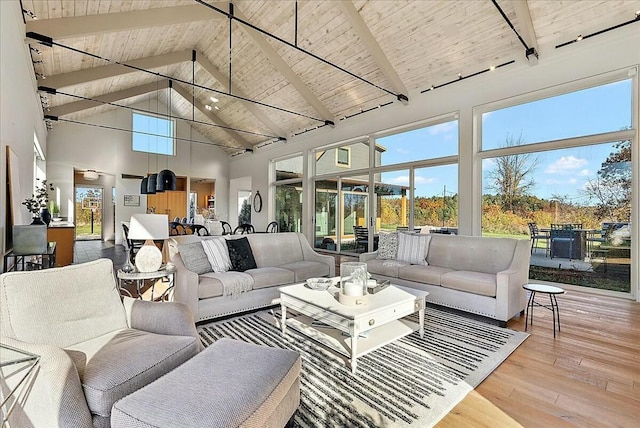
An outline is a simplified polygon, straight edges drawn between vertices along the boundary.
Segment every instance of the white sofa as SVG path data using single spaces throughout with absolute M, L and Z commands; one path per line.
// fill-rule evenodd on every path
M 221 281 L 230 276 L 231 272 L 198 274 L 186 268 L 180 252 L 171 258 L 177 269 L 173 300 L 188 304 L 197 322 L 272 305 L 279 296 L 278 288 L 284 285 L 302 282 L 311 277 L 333 277 L 335 273 L 335 260 L 332 256 L 320 255 L 313 250 L 303 234 L 294 232 L 284 233 L 259 233 L 243 235 L 227 235 L 223 237 L 185 235 L 172 237 L 181 245 L 207 239 L 240 239 L 244 237 L 248 239 L 257 267 L 241 273 L 235 272 L 231 274 L 249 279 L 252 285 L 250 290 L 232 296 L 224 294 L 224 287 Z
M 377 279 L 389 279 L 393 283 L 430 292 L 427 298 L 428 302 L 465 311 L 494 319 L 504 326 L 509 319 L 522 312 L 526 305 L 526 294 L 522 286 L 528 282 L 530 255 L 530 242 L 525 240 L 432 234 L 430 239 L 426 260 L 429 265 L 418 265 L 392 260 L 376 259 L 378 252 L 360 254 L 360 260 L 367 263 L 369 272 Z

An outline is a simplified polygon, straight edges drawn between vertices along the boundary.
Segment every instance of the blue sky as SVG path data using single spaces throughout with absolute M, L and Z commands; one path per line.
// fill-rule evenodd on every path
M 502 147 L 508 136 L 526 144 L 620 130 L 631 126 L 632 80 L 617 82 L 483 114 L 483 148 L 489 149 Z M 589 203 L 583 190 L 586 183 L 595 176 L 602 163 L 613 150 L 613 143 L 530 154 L 530 160 L 537 160 L 538 165 L 534 172 L 535 187 L 532 193 L 542 198 L 561 196 L 575 203 Z M 454 121 L 379 139 L 377 141 L 388 149 L 382 156 L 385 165 L 424 159 L 436 158 L 456 154 L 458 138 L 457 122 Z M 420 169 L 416 175 L 416 195 L 421 196 L 441 195 L 445 186 L 448 194 L 457 192 L 457 165 Z M 408 170 L 383 174 L 383 181 L 396 184 L 408 185 Z M 483 161 L 483 172 L 488 171 L 492 165 L 492 159 Z M 485 193 L 494 193 L 484 182 Z

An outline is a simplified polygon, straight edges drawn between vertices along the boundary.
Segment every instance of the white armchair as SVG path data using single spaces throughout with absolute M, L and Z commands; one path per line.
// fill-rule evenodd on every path
M 167 373 L 196 354 L 201 348 L 191 313 L 185 305 L 175 302 L 144 302 L 125 297 L 122 303 L 115 280 L 112 262 L 106 258 L 94 262 L 38 271 L 6 273 L 0 276 L 0 343 L 40 355 L 40 360 L 25 397 L 11 397 L 18 400 L 11 415 L 11 426 L 30 427 L 110 427 L 111 406 L 118 400 Z M 12 388 L 17 379 L 0 375 L 0 387 L 3 391 Z

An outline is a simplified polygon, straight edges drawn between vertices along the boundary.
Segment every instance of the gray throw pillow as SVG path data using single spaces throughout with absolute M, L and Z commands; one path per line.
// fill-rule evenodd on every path
M 380 232 L 379 239 L 379 244 L 378 248 L 377 259 L 386 260 L 395 260 L 396 258 L 398 246 L 398 232 Z
M 189 270 L 198 274 L 202 274 L 212 272 L 212 267 L 208 259 L 201 242 L 195 242 L 187 244 L 182 244 L 178 246 L 179 253 L 186 268 Z

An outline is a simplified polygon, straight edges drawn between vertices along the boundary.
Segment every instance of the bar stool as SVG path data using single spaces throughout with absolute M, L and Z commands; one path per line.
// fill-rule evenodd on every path
M 533 326 L 533 311 L 534 305 L 537 306 L 543 307 L 552 311 L 553 323 L 553 327 L 554 339 L 556 336 L 556 317 L 557 321 L 558 331 L 560 331 L 560 326 L 559 309 L 556 297 L 557 295 L 566 293 L 562 288 L 553 286 L 540 284 L 526 284 L 522 286 L 526 290 L 530 291 L 530 295 L 527 304 L 525 318 L 525 331 L 527 330 L 529 321 L 529 311 L 531 308 L 531 320 L 530 322 Z M 549 294 L 550 305 L 541 304 L 535 301 L 535 297 L 536 293 Z

